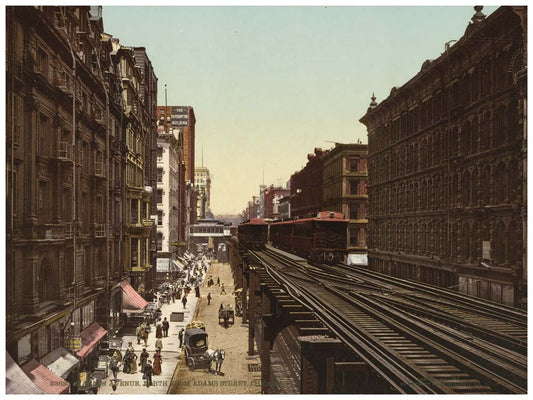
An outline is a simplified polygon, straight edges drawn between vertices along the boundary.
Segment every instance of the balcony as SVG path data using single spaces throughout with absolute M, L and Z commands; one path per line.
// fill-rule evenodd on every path
M 68 162 L 72 162 L 73 160 L 72 144 L 68 142 L 58 142 L 57 145 L 56 157 L 59 161 Z
M 105 166 L 103 161 L 96 161 L 95 164 L 94 172 L 94 176 L 98 178 L 105 178 Z
M 105 237 L 106 235 L 106 228 L 105 224 L 101 224 L 95 223 L 94 226 L 94 236 L 97 237 Z

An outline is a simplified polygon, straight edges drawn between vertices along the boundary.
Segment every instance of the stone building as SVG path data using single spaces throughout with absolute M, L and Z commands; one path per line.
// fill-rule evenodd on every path
M 197 219 L 203 219 L 207 218 L 210 211 L 210 204 L 211 182 L 210 174 L 208 167 L 195 167 L 195 187 L 197 195 L 196 212 Z
M 526 192 L 526 100 L 525 96 L 527 19 L 526 7 L 501 7 L 487 18 L 476 5 L 476 12 L 463 37 L 454 43 L 448 41 L 438 59 L 425 61 L 420 71 L 402 87 L 392 89 L 390 95 L 378 105 L 374 96 L 366 115 L 359 120 L 367 126 L 369 150 L 369 229 L 368 248 L 370 268 L 384 273 L 456 289 L 464 293 L 511 305 L 524 307 L 526 296 Z
M 290 193 L 291 199 L 290 203 L 291 217 L 298 217 L 307 216 L 322 211 L 322 200 L 323 162 L 323 157 L 325 153 L 321 148 L 315 148 L 313 154 L 308 154 L 308 161 L 305 167 L 291 176 L 290 183 Z
M 349 220 L 347 241 L 349 254 L 366 254 L 367 210 L 368 206 L 367 183 L 368 176 L 367 165 L 368 146 L 364 144 L 341 144 L 337 143 L 334 148 L 327 152 L 323 157 L 323 187 L 322 210 L 340 212 Z
M 155 179 L 152 180 L 152 173 L 156 174 L 155 157 L 155 144 L 153 136 L 157 134 L 155 123 L 155 115 L 146 109 L 145 101 L 151 101 L 150 90 L 148 83 L 150 72 L 146 71 L 147 76 L 144 75 L 142 69 L 137 67 L 134 48 L 121 45 L 116 39 L 112 41 L 120 67 L 123 90 L 122 97 L 125 117 L 123 122 L 125 131 L 126 157 L 126 171 L 125 175 L 126 195 L 125 203 L 126 215 L 125 257 L 126 269 L 130 271 L 131 285 L 141 294 L 148 295 L 152 289 L 152 282 L 155 275 L 154 268 L 156 245 L 156 238 L 154 234 L 154 224 L 152 202 L 152 198 L 155 187 Z
M 96 345 L 106 332 L 117 329 L 123 318 L 123 298 L 121 288 L 128 289 L 131 265 L 131 249 L 129 235 L 143 237 L 146 265 L 151 257 L 149 246 L 151 228 L 125 226 L 131 222 L 133 199 L 143 200 L 144 208 L 138 203 L 138 221 L 149 220 L 150 194 L 143 174 L 132 171 L 132 166 L 146 164 L 144 142 L 133 140 L 147 134 L 142 128 L 144 101 L 138 97 L 137 79 L 142 85 L 143 80 L 129 50 L 120 49 L 116 40 L 104 33 L 101 7 L 77 6 L 8 6 L 6 10 L 6 196 L 7 200 L 6 247 L 6 334 L 7 350 L 19 364 L 32 359 L 40 360 L 64 346 L 73 345 L 69 349 L 83 359 L 93 356 Z M 136 183 L 135 188 L 126 187 L 125 182 Z

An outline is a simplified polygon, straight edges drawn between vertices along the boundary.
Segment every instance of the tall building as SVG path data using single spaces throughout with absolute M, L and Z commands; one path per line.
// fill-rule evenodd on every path
M 103 30 L 101 7 L 6 6 L 6 112 L 7 209 L 6 284 L 6 329 L 7 351 L 20 364 L 32 359 L 39 361 L 64 345 L 84 359 L 94 355 L 94 346 L 80 345 L 86 341 L 96 343 L 108 331 L 116 329 L 124 318 L 122 288 L 130 274 L 129 257 L 124 244 L 127 236 L 125 201 L 127 193 L 124 183 L 127 173 L 125 147 L 133 115 L 124 113 L 134 98 L 120 95 L 124 89 L 135 91 L 126 70 L 135 64 L 123 62 L 115 42 Z M 139 193 L 145 192 L 144 181 L 140 179 Z M 145 107 L 141 101 L 136 108 Z M 137 147 L 138 154 L 144 151 Z
M 367 232 L 367 212 L 368 206 L 367 183 L 368 175 L 367 166 L 368 146 L 364 144 L 341 144 L 337 143 L 334 148 L 327 152 L 323 157 L 323 187 L 322 210 L 341 212 L 349 220 L 347 241 L 348 247 L 348 254 L 352 254 L 355 262 L 356 255 L 366 255 L 367 246 L 366 242 Z M 359 257 L 358 263 L 366 264 L 366 257 Z
M 183 238 L 180 238 L 179 230 L 180 224 L 180 217 L 183 217 L 179 212 L 181 206 L 180 199 L 180 178 L 180 169 L 183 157 L 182 150 L 182 146 L 183 136 L 180 128 L 171 128 L 167 127 L 168 133 L 163 125 L 159 125 L 158 145 L 157 156 L 157 189 L 156 193 L 157 213 L 157 273 L 169 273 L 173 268 L 173 261 L 177 258 L 180 245 Z
M 370 268 L 393 275 L 456 289 L 463 293 L 510 305 L 525 307 L 526 299 L 526 147 L 527 7 L 500 7 L 486 19 L 481 6 L 475 6 L 476 12 L 463 37 L 453 44 L 448 41 L 438 59 L 425 61 L 417 74 L 401 87 L 392 89 L 388 98 L 377 104 L 374 97 L 367 112 L 360 121 L 367 126 L 369 149 L 369 231 L 368 248 Z
M 203 167 L 195 167 L 195 185 L 197 196 L 197 203 L 196 210 L 197 219 L 205 219 L 210 211 L 210 202 L 211 180 L 209 170 L 208 168 L 201 166 Z

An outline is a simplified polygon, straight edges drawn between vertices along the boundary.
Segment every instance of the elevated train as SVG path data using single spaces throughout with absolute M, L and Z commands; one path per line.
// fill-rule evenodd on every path
M 347 250 L 347 222 L 342 213 L 323 211 L 313 217 L 269 222 L 259 219 L 254 219 L 239 225 L 238 232 L 239 242 L 251 249 L 263 249 L 266 243 L 270 242 L 273 246 L 305 258 L 311 262 L 332 264 L 345 261 Z

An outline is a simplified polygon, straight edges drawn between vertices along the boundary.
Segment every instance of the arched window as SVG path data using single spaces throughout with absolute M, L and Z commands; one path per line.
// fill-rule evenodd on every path
M 478 189 L 479 183 L 479 174 L 477 169 L 475 169 L 472 173 L 471 180 L 470 178 L 471 186 L 471 191 L 470 189 L 472 203 L 473 207 L 478 205 L 479 197 L 479 193 Z
M 507 117 L 508 141 L 512 143 L 520 138 L 522 134 L 519 123 L 518 116 L 518 105 L 516 100 L 513 100 L 509 105 L 507 113 Z
M 480 138 L 481 150 L 483 151 L 489 149 L 491 145 L 490 142 L 491 137 L 490 120 L 490 112 L 486 111 L 483 115 L 480 132 Z
M 469 172 L 465 171 L 463 174 L 462 179 L 462 200 L 463 206 L 470 206 L 471 201 L 470 192 L 470 187 L 471 185 Z
M 492 187 L 491 184 L 491 179 L 490 168 L 491 167 L 487 166 L 483 169 L 482 181 L 482 185 L 481 190 L 483 202 L 484 205 L 489 205 L 490 203 L 490 192 Z
M 496 227 L 494 250 L 495 248 L 494 257 L 497 264 L 504 264 L 505 262 L 506 251 L 507 243 L 507 239 L 505 234 L 505 230 L 503 222 L 499 221 Z
M 477 228 L 477 224 L 478 223 L 474 222 L 470 233 L 470 237 L 466 239 L 470 241 L 470 247 L 469 258 L 472 260 L 476 260 L 477 256 L 478 241 L 477 234 L 478 236 Z
M 457 205 L 457 200 L 458 182 L 458 178 L 457 174 L 454 174 L 451 181 L 450 194 L 450 198 L 451 206 L 454 207 Z
M 466 221 L 463 225 L 463 229 L 462 252 L 462 256 L 465 260 L 469 258 L 470 252 L 470 231 L 469 226 L 467 222 Z
M 39 270 L 37 278 L 38 282 L 38 294 L 40 303 L 50 301 L 57 300 L 59 295 L 59 291 L 57 289 L 57 275 L 55 272 L 51 262 L 47 256 L 42 261 Z
M 502 104 L 497 110 L 495 115 L 494 122 L 494 128 L 493 132 L 494 140 L 494 146 L 497 147 L 503 145 L 507 140 L 506 135 L 507 137 L 506 122 L 505 108 Z
M 478 153 L 479 149 L 478 150 L 479 142 L 479 124 L 477 116 L 472 122 L 471 125 L 471 133 L 470 137 L 471 139 L 470 150 L 470 154 L 474 154 Z
M 501 204 L 505 201 L 508 189 L 507 171 L 504 163 L 503 162 L 498 165 L 496 170 L 495 185 L 495 199 L 497 204 Z
M 508 177 L 507 182 L 508 180 L 507 189 L 507 199 L 512 202 L 516 200 L 518 195 L 519 186 L 517 175 L 518 177 L 518 162 L 514 159 L 509 165 L 508 172 L 507 170 Z
M 471 124 L 468 120 L 463 126 L 462 129 L 461 152 L 464 156 L 468 156 L 471 152 Z

